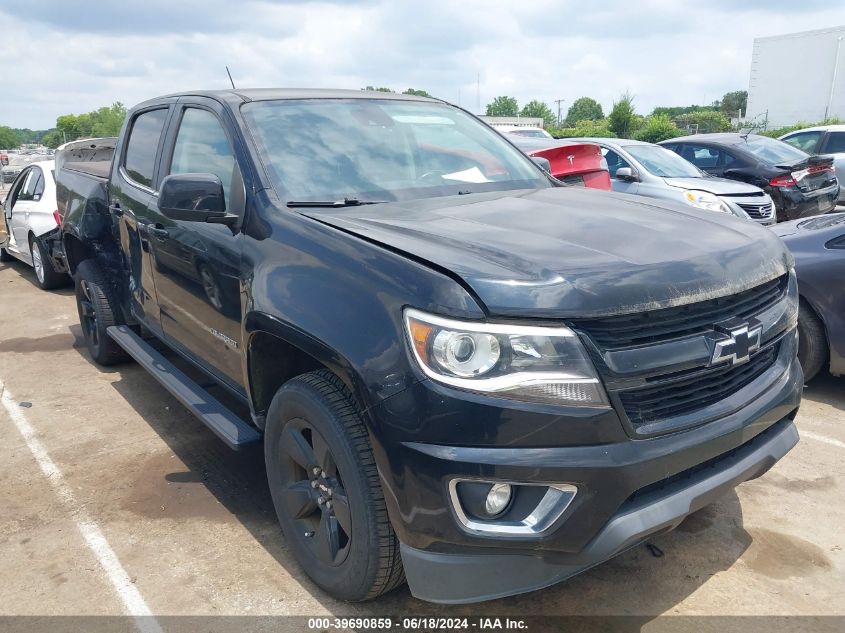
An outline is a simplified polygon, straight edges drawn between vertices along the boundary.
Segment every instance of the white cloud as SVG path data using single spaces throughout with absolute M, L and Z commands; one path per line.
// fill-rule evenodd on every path
M 524 0 L 520 3 L 474 0 L 323 2 L 256 0 L 238 4 L 217 0 L 174 2 L 170 0 L 118 3 L 29 0 L 26 12 L 0 6 L 0 21 L 4 34 L 0 58 L 3 80 L 0 95 L 0 124 L 44 129 L 53 125 L 58 114 L 84 112 L 120 100 L 129 106 L 152 96 L 189 89 L 228 88 L 224 65 L 229 65 L 239 87 L 283 86 L 360 88 L 366 85 L 420 88 L 474 110 L 477 104 L 476 77 L 480 76 L 481 106 L 500 94 L 514 95 L 521 104 L 535 98 L 548 102 L 565 98 L 564 108 L 584 94 L 598 99 L 606 109 L 625 89 L 633 92 L 638 111 L 646 113 L 658 105 L 684 105 L 717 99 L 727 91 L 747 88 L 753 37 L 845 24 L 845 8 L 814 0 L 803 3 L 801 12 L 791 12 L 787 2 L 745 2 L 741 9 L 721 0 L 703 4 L 650 0 L 640 3 L 612 0 L 590 7 L 582 3 Z

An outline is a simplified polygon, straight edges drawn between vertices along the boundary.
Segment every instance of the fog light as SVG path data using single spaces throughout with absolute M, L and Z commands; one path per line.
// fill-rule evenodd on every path
M 485 509 L 489 516 L 495 516 L 503 512 L 507 507 L 511 499 L 512 489 L 510 485 L 506 483 L 498 483 L 493 485 L 487 495 L 485 503 Z

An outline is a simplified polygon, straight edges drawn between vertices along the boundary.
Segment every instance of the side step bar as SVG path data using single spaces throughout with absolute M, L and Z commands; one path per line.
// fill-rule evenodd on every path
M 252 426 L 236 415 L 203 389 L 126 325 L 107 327 L 107 334 L 187 408 L 232 449 L 238 450 L 261 439 L 260 433 Z

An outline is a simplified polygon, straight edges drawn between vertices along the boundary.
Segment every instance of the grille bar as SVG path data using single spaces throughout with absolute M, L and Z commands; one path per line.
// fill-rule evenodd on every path
M 758 314 L 784 297 L 787 288 L 788 275 L 783 276 L 738 294 L 676 307 L 635 314 L 574 321 L 576 328 L 585 332 L 601 349 L 613 349 L 653 343 L 710 331 L 715 323 L 733 317 L 747 319 Z
M 673 380 L 668 376 L 658 384 L 632 390 L 619 392 L 619 398 L 632 425 L 636 429 L 644 425 L 706 407 L 730 396 L 757 379 L 774 364 L 781 344 L 776 343 L 754 355 L 749 362 L 739 366 L 723 365 L 703 370 L 694 374 L 688 374 L 679 380 Z
M 754 204 L 740 203 L 739 205 L 751 218 L 758 219 L 763 219 L 771 217 L 773 209 L 772 203 L 758 204 Z

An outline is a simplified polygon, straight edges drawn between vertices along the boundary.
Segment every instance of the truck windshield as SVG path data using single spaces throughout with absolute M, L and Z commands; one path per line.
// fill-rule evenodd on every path
M 646 145 L 628 145 L 624 149 L 644 167 L 647 171 L 656 176 L 664 178 L 700 178 L 706 176 L 697 167 L 674 152 L 663 147 Z
M 242 112 L 275 189 L 287 201 L 329 201 L 351 199 L 362 202 L 405 200 L 501 190 L 541 188 L 553 186 L 541 170 L 487 126 L 458 109 L 444 104 L 395 100 L 317 99 L 249 102 L 242 107 Z

